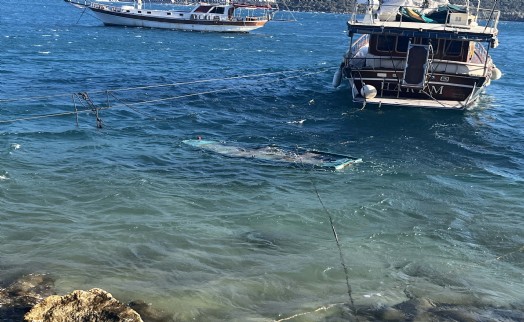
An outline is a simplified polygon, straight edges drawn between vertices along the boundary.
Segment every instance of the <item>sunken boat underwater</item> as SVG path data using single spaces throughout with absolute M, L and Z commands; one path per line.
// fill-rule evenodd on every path
M 383 0 L 382 5 L 376 0 L 358 0 L 348 23 L 348 34 L 351 39 L 350 46 L 345 54 L 344 59 L 333 79 L 333 86 L 338 87 L 344 78 L 349 81 L 354 102 L 365 104 L 462 110 L 471 107 L 478 99 L 479 95 L 492 81 L 501 77 L 501 72 L 495 65 L 489 53 L 490 48 L 496 48 L 498 44 L 498 24 L 500 12 L 493 7 L 486 9 L 481 9 L 481 0 L 465 0 L 463 5 L 451 4 L 446 0 Z M 363 16 L 355 13 L 366 11 Z
M 273 18 L 274 14 L 279 10 L 275 0 L 211 0 L 207 2 L 198 2 L 187 10 L 179 10 L 171 4 L 155 5 L 149 1 L 147 8 L 141 0 L 135 0 L 132 4 L 120 5 L 112 1 L 116 5 L 107 5 L 107 1 L 63 0 L 79 8 L 91 10 L 97 18 L 107 26 L 121 26 L 155 28 L 190 31 L 215 32 L 228 32 L 246 33 L 262 27 Z
M 331 153 L 314 150 L 310 150 L 299 148 L 292 149 L 287 149 L 275 146 L 259 146 L 255 147 L 234 145 L 222 142 L 212 140 L 192 139 L 181 141 L 187 145 L 207 151 L 213 152 L 228 157 L 249 159 L 284 165 L 299 166 L 303 167 L 308 166 L 315 168 L 321 168 L 335 170 L 340 170 L 358 163 L 362 162 L 362 159 L 350 156 Z

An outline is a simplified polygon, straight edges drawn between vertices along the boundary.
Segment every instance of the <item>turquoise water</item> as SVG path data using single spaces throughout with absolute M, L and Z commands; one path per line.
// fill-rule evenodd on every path
M 298 318 L 313 322 L 343 309 L 348 300 L 344 274 L 327 214 L 332 215 L 348 270 L 356 307 L 392 305 L 406 300 L 408 294 L 438 302 L 523 310 L 524 298 L 523 214 L 524 210 L 524 132 L 523 55 L 515 53 L 523 42 L 524 24 L 501 22 L 500 46 L 491 52 L 504 77 L 490 86 L 472 111 L 459 112 L 351 106 L 348 86 L 332 89 L 331 78 L 347 46 L 344 15 L 297 13 L 298 23 L 274 22 L 250 34 L 213 34 L 102 26 L 100 22 L 61 1 L 7 1 L 3 2 L 0 26 L 0 112 L 0 128 L 0 282 L 26 273 L 49 273 L 55 278 L 59 293 L 101 286 L 123 302 L 140 299 L 180 321 L 271 321 L 330 307 Z M 341 171 L 314 170 L 221 156 L 185 146 L 181 141 L 198 137 L 231 143 L 302 147 L 361 157 L 364 162 Z M 71 94 L 87 91 L 97 106 L 112 106 L 100 112 L 104 127 L 97 129 L 94 114 L 80 113 L 77 126 Z M 188 84 L 114 92 L 114 96 L 106 96 L 103 90 L 176 83 Z M 68 115 L 27 120 L 16 119 L 53 113 Z

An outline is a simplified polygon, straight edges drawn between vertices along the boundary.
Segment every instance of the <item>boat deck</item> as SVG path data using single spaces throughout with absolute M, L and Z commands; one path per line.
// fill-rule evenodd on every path
M 377 98 L 367 99 L 365 101 L 366 104 L 394 106 L 410 107 L 414 107 L 418 108 L 422 107 L 427 108 L 446 109 L 457 110 L 462 110 L 467 107 L 465 103 L 461 101 L 443 100 L 429 100 L 417 99 Z M 364 99 L 359 98 L 355 98 L 356 102 L 364 103 Z

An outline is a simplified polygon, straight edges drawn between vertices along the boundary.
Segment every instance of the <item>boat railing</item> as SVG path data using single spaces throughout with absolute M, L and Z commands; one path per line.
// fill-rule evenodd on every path
M 367 34 L 363 34 L 365 35 L 362 35 L 355 41 L 351 47 L 351 51 L 350 54 L 351 58 L 357 54 L 360 50 L 361 48 L 366 46 L 369 45 L 369 35 Z
M 489 55 L 488 52 L 484 46 L 480 43 L 476 42 L 475 45 L 474 53 L 471 60 L 472 63 L 484 64 L 487 60 Z
M 473 12 L 472 10 L 474 16 L 476 17 L 476 21 L 478 25 L 483 26 L 490 28 L 497 29 L 498 24 L 500 17 L 500 10 L 485 9 L 479 8 L 474 8 Z

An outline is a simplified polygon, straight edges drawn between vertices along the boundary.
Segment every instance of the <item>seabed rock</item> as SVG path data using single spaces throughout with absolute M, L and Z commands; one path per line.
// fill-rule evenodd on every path
M 109 293 L 101 289 L 95 288 L 88 291 L 77 290 L 67 295 L 63 296 L 54 295 L 46 298 L 41 302 L 33 307 L 24 317 L 25 321 L 32 322 L 40 321 L 59 322 L 82 322 L 86 321 L 95 322 L 143 322 L 139 314 L 134 310 L 118 301 Z
M 47 275 L 35 274 L 30 274 L 20 278 L 5 288 L 0 288 L 0 321 L 7 322 L 20 322 L 22 319 L 24 314 L 30 310 L 35 305 L 46 297 L 53 294 L 54 280 Z
M 367 321 L 414 322 L 424 321 L 447 322 L 475 322 L 479 321 L 508 322 L 519 322 L 524 321 L 524 314 L 521 309 L 509 307 L 505 309 L 482 306 L 465 305 L 441 303 L 436 303 L 426 298 L 415 299 L 414 298 L 390 307 L 370 308 L 362 308 L 358 309 L 358 321 L 362 322 Z

